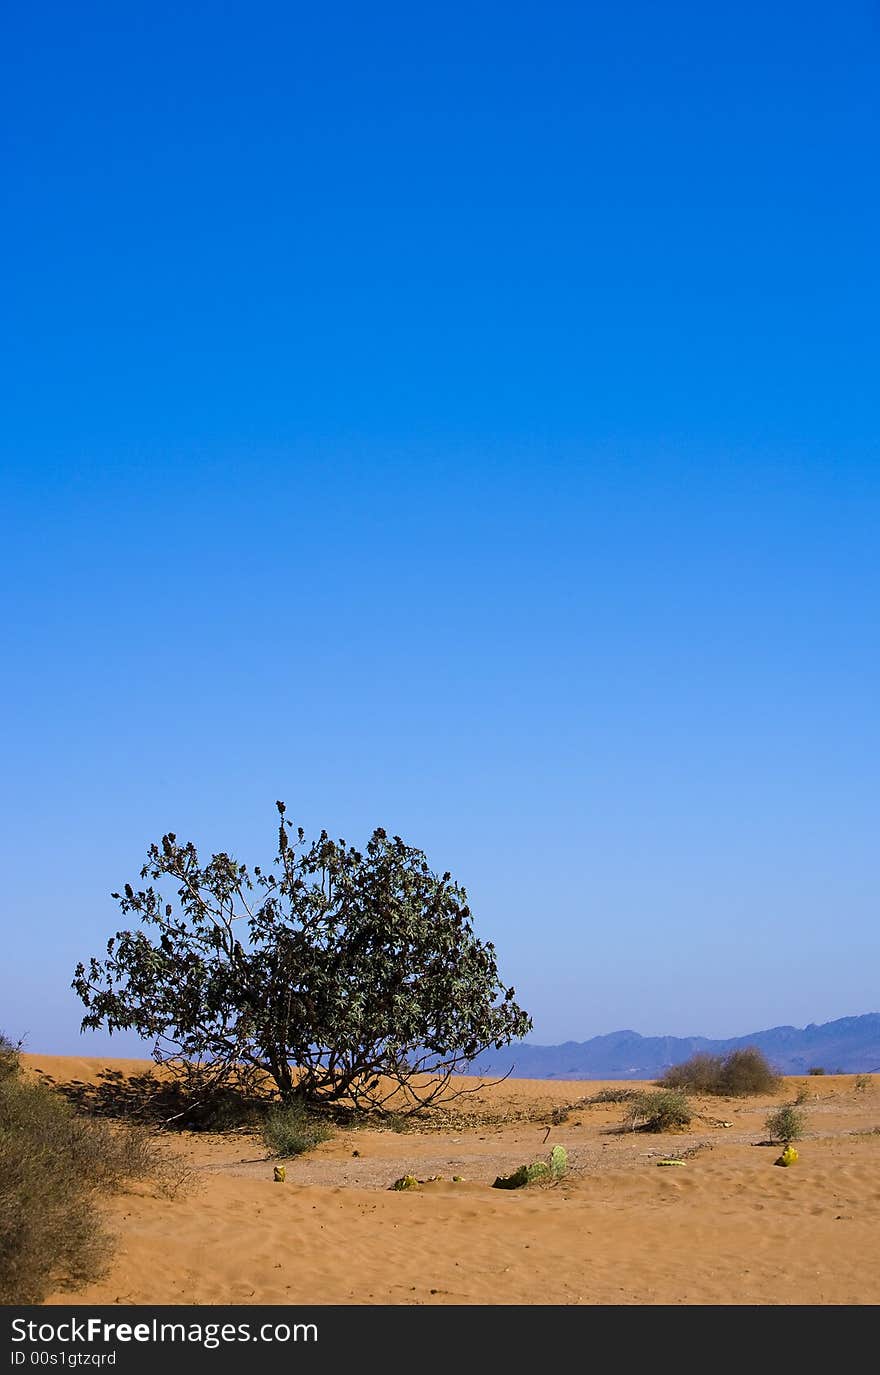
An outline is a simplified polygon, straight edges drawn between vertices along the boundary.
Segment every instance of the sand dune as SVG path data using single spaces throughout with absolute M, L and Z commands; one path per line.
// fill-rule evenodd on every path
M 273 1183 L 273 1164 L 257 1137 L 181 1134 L 168 1138 L 168 1148 L 184 1156 L 195 1173 L 191 1190 L 173 1200 L 136 1192 L 113 1200 L 107 1208 L 118 1246 L 106 1277 L 82 1291 L 52 1294 L 51 1303 L 634 1304 L 876 1304 L 880 1299 L 880 1267 L 876 1266 L 880 1196 L 880 1085 L 858 1092 L 851 1075 L 787 1081 L 779 1095 L 759 1100 L 697 1100 L 700 1118 L 687 1133 L 659 1136 L 608 1134 L 622 1116 L 619 1105 L 586 1105 L 546 1132 L 553 1107 L 594 1094 L 597 1084 L 510 1080 L 463 1101 L 466 1112 L 502 1120 L 447 1120 L 439 1132 L 341 1131 L 309 1155 L 287 1162 L 287 1183 Z M 759 1145 L 767 1112 L 806 1082 L 808 1126 L 796 1167 L 775 1168 L 776 1149 Z M 494 1176 L 545 1153 L 555 1141 L 567 1146 L 572 1169 L 555 1187 L 506 1192 L 490 1188 Z M 25 1064 L 60 1079 L 94 1080 L 107 1061 L 24 1056 Z M 446 1177 L 413 1193 L 388 1192 L 392 1180 L 405 1172 Z M 687 1154 L 684 1167 L 658 1169 L 656 1161 L 667 1153 Z M 112 1068 L 140 1074 L 149 1064 L 119 1061 Z

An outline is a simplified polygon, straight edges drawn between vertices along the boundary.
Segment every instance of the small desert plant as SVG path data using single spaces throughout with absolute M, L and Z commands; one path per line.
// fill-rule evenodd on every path
M 810 1096 L 810 1092 L 806 1085 L 801 1085 L 797 1090 L 794 1102 L 794 1106 L 799 1106 L 807 1102 Z
M 777 1109 L 766 1118 L 765 1124 L 771 1140 L 786 1143 L 801 1139 L 804 1133 L 805 1121 L 805 1115 L 795 1105 L 786 1104 Z
M 688 1126 L 694 1114 L 685 1094 L 677 1089 L 663 1089 L 656 1091 L 641 1092 L 632 1101 L 624 1119 L 624 1126 L 634 1130 L 657 1132 L 680 1129 Z
M 566 1149 L 560 1145 L 555 1145 L 552 1149 L 548 1160 L 536 1160 L 529 1164 L 524 1164 L 510 1174 L 496 1177 L 492 1187 L 507 1190 L 519 1189 L 529 1185 L 558 1183 L 567 1173 L 568 1159 Z
M 514 1190 L 549 1179 L 550 1171 L 545 1161 L 536 1161 L 528 1165 L 524 1164 L 510 1174 L 497 1176 L 492 1187 L 507 1190 Z
M 808 1073 L 811 1076 L 821 1076 L 826 1074 L 825 1068 L 820 1066 L 814 1066 L 809 1068 Z
M 780 1080 L 762 1052 L 753 1046 L 731 1051 L 724 1055 L 696 1054 L 686 1061 L 667 1070 L 660 1082 L 662 1088 L 677 1089 L 719 1096 L 745 1096 L 771 1092 L 778 1088 Z
M 568 1167 L 568 1157 L 566 1149 L 560 1145 L 554 1145 L 551 1150 L 549 1162 L 551 1175 L 554 1180 L 559 1180 L 567 1173 Z
M 292 1156 L 305 1153 L 332 1135 L 330 1127 L 301 1105 L 291 1103 L 274 1106 L 266 1115 L 261 1127 L 263 1139 L 268 1149 L 281 1156 Z
M 854 1087 L 857 1092 L 864 1092 L 873 1086 L 873 1080 L 871 1074 L 860 1074 L 855 1077 Z
M 584 1101 L 589 1104 L 602 1104 L 609 1103 L 614 1104 L 631 1101 L 639 1096 L 639 1091 L 629 1086 L 615 1086 L 603 1088 Z
M 519 1169 L 510 1174 L 500 1174 L 492 1185 L 493 1189 L 523 1189 L 530 1184 L 558 1184 L 568 1170 L 568 1152 L 563 1145 L 554 1145 L 550 1152 L 550 1160 L 532 1160 L 531 1165 L 521 1165 Z
M 109 1249 L 97 1201 L 100 1195 L 119 1190 L 128 1179 L 157 1177 L 161 1171 L 158 1150 L 142 1128 L 115 1130 L 107 1124 L 78 1117 L 62 1097 L 44 1085 L 27 1080 L 20 1072 L 16 1048 L 0 1037 L 0 1061 L 4 1065 L 0 1086 L 0 1304 L 40 1304 L 54 1287 L 70 1287 L 100 1274 Z

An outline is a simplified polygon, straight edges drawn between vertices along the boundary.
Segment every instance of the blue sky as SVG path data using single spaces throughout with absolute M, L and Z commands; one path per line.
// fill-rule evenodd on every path
M 3 510 L 4 939 L 0 1027 L 38 1051 L 126 1052 L 130 1040 L 80 1034 L 71 970 L 118 926 L 110 891 L 136 876 L 147 844 L 167 830 L 255 863 L 272 857 L 276 796 L 300 824 L 362 842 L 376 824 L 399 833 L 468 886 L 477 923 L 546 1043 L 609 1031 L 721 1035 L 876 1010 L 880 463 L 878 439 L 878 12 L 875 5 L 573 5 L 383 6 L 47 4 L 8 16 L 2 61 L 4 215 Z

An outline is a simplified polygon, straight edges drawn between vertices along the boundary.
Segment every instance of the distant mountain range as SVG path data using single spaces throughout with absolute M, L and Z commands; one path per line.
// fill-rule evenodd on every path
M 493 1075 L 511 1072 L 513 1077 L 540 1079 L 653 1079 L 698 1051 L 719 1054 L 746 1046 L 757 1046 L 781 1074 L 803 1074 L 813 1067 L 821 1067 L 828 1073 L 880 1072 L 880 1013 L 872 1013 L 804 1027 L 781 1026 L 722 1041 L 701 1037 L 643 1036 L 631 1030 L 618 1031 L 588 1040 L 545 1046 L 519 1042 L 502 1052 L 491 1052 L 472 1067 L 474 1072 Z

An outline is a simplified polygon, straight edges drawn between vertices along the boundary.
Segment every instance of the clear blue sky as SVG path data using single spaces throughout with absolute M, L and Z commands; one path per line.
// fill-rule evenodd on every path
M 545 1043 L 628 1027 L 647 1033 L 727 1035 L 878 1010 L 880 390 L 879 12 L 875 4 L 478 5 L 100 4 L 14 6 L 2 42 L 4 335 L 3 388 L 3 926 L 0 1026 L 38 1051 L 124 1052 L 132 1042 L 77 1033 L 81 1010 L 68 986 L 76 960 L 101 951 L 120 916 L 108 893 L 136 875 L 147 844 L 167 830 L 254 862 L 272 858 L 276 796 L 299 823 L 362 842 L 376 824 L 400 833 L 468 886 L 476 918 Z

